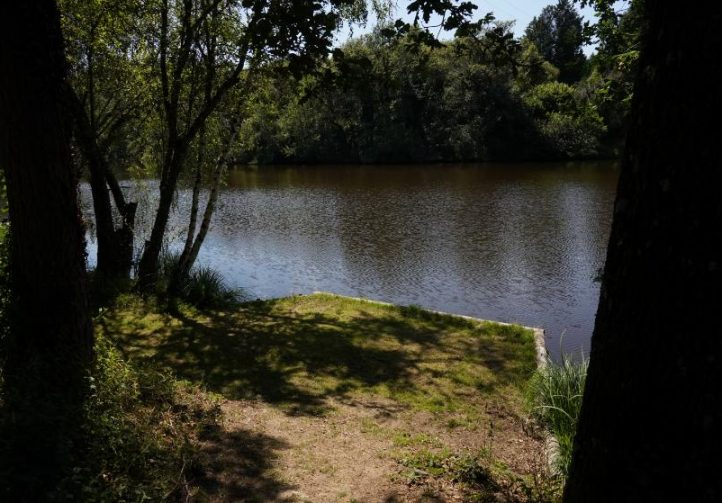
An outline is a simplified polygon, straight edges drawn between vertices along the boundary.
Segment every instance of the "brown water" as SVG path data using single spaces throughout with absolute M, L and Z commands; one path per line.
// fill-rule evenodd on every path
M 531 163 L 521 164 L 285 167 L 234 170 L 221 194 L 213 226 L 200 255 L 199 263 L 219 269 L 233 287 L 243 288 L 251 297 L 267 298 L 322 290 L 404 304 L 416 304 L 433 309 L 546 328 L 548 349 L 554 355 L 588 348 L 597 304 L 599 284 L 593 281 L 604 261 L 617 175 L 611 163 Z M 172 235 L 182 235 L 181 216 L 188 214 L 189 190 L 180 190 Z M 149 194 L 156 194 L 151 182 Z

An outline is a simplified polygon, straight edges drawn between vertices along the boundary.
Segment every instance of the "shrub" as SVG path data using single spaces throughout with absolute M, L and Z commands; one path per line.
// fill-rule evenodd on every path
M 214 269 L 207 267 L 199 267 L 192 270 L 186 283 L 183 293 L 184 300 L 197 307 L 202 308 L 220 308 L 225 307 L 239 301 L 241 295 L 236 291 L 227 287 L 221 275 Z
M 600 146 L 600 139 L 606 130 L 604 123 L 595 106 L 582 98 L 574 88 L 566 84 L 557 82 L 549 82 L 533 87 L 524 97 L 524 103 L 535 119 L 538 129 L 545 141 L 551 156 L 573 158 L 593 156 L 597 154 Z

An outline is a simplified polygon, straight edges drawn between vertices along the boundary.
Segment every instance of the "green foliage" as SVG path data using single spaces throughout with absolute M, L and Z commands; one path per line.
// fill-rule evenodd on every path
M 557 5 L 550 5 L 544 8 L 539 16 L 534 18 L 526 29 L 525 34 L 526 38 L 537 46 L 542 56 L 559 70 L 559 78 L 561 82 L 570 83 L 576 82 L 581 78 L 585 63 L 585 59 L 582 49 L 584 37 L 581 15 L 577 12 L 570 0 L 558 0 Z
M 8 262 L 9 252 L 8 248 L 9 244 L 9 226 L 4 223 L 0 223 L 0 389 L 2 386 L 2 372 L 4 357 L 3 351 L 5 339 L 7 335 L 8 325 L 7 314 L 10 301 L 10 291 Z M 3 401 L 0 395 L 0 403 Z M 4 189 L 4 182 L 2 186 Z
M 605 125 L 593 104 L 581 97 L 574 88 L 566 84 L 558 82 L 549 82 L 534 87 L 524 96 L 524 102 L 536 119 L 539 130 L 546 141 L 549 149 L 557 155 L 561 154 L 571 157 L 590 157 L 598 154 L 599 138 L 605 131 Z
M 587 27 L 588 36 L 597 40 L 598 50 L 590 59 L 591 72 L 581 84 L 591 102 L 595 104 L 607 127 L 608 131 L 604 141 L 614 148 L 618 150 L 625 135 L 627 126 L 627 117 L 630 111 L 634 82 L 638 69 L 638 62 L 641 36 L 646 26 L 642 0 L 630 0 L 625 9 L 617 9 L 612 0 L 582 0 L 581 5 L 592 5 L 598 18 L 597 22 Z
M 59 486 L 54 495 L 57 501 L 127 502 L 158 501 L 172 499 L 187 495 L 190 490 L 189 477 L 197 465 L 196 454 L 192 441 L 201 430 L 215 424 L 218 412 L 217 405 L 197 389 L 176 380 L 167 372 L 149 366 L 135 367 L 124 360 L 120 352 L 109 339 L 101 335 L 96 341 L 96 364 L 90 380 L 91 395 L 87 403 L 84 428 L 85 448 L 76 457 L 77 461 L 70 474 Z
M 240 132 L 241 154 L 237 160 L 261 163 L 413 162 L 545 159 L 586 157 L 604 154 L 599 142 L 606 129 L 594 101 L 585 93 L 571 86 L 555 82 L 559 71 L 543 58 L 536 47 L 528 41 L 509 46 L 499 54 L 497 29 L 509 34 L 507 26 L 499 25 L 494 29 L 434 47 L 415 44 L 411 32 L 403 37 L 387 37 L 382 29 L 347 43 L 315 74 L 297 80 L 270 70 L 257 76 L 254 88 L 244 110 L 245 120 Z
M 201 308 L 217 308 L 226 307 L 239 301 L 239 293 L 232 289 L 228 288 L 219 272 L 209 267 L 200 266 L 195 268 L 191 271 L 183 292 L 183 299 L 195 306 Z
M 186 277 L 181 279 L 181 283 L 176 294 L 178 298 L 200 309 L 217 309 L 233 306 L 241 300 L 241 292 L 228 287 L 220 273 L 209 267 L 195 266 Z M 166 253 L 161 256 L 159 269 L 160 273 L 160 278 L 157 293 L 165 297 L 169 294 L 168 289 L 170 282 L 179 262 L 180 256 L 176 254 Z
M 549 360 L 544 368 L 539 370 L 531 380 L 528 395 L 533 412 L 540 422 L 552 433 L 559 443 L 559 456 L 557 468 L 562 475 L 566 476 L 571 459 L 574 436 L 581 407 L 588 365 L 588 359 L 584 358 L 577 362 L 565 354 L 560 364 Z

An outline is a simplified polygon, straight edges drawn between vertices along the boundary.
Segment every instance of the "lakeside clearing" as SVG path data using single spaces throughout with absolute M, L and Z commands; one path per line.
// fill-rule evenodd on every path
M 195 482 L 203 488 L 198 500 L 266 502 L 525 501 L 545 500 L 552 484 L 545 478 L 546 465 L 542 435 L 528 419 L 522 394 L 537 365 L 533 331 L 519 326 L 491 323 L 432 313 L 416 307 L 391 306 L 327 294 L 315 294 L 246 303 L 227 311 L 200 312 L 182 305 L 170 312 L 157 309 L 135 298 L 124 299 L 98 319 L 99 330 L 119 346 L 127 359 L 141 363 L 148 359 L 222 397 L 222 418 L 219 427 L 201 437 L 202 470 Z

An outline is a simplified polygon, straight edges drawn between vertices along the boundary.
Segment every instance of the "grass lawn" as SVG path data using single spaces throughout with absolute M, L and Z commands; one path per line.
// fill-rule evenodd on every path
M 523 501 L 547 499 L 553 484 L 545 478 L 542 441 L 527 419 L 522 392 L 537 365 L 532 330 L 432 313 L 418 308 L 390 306 L 326 294 L 316 294 L 242 304 L 233 310 L 200 312 L 183 305 L 168 312 L 131 297 L 99 317 L 98 328 L 118 345 L 129 360 L 150 359 L 173 370 L 178 377 L 203 385 L 208 391 L 223 395 L 223 426 L 203 440 L 206 466 L 201 482 L 210 501 L 370 501 Z

